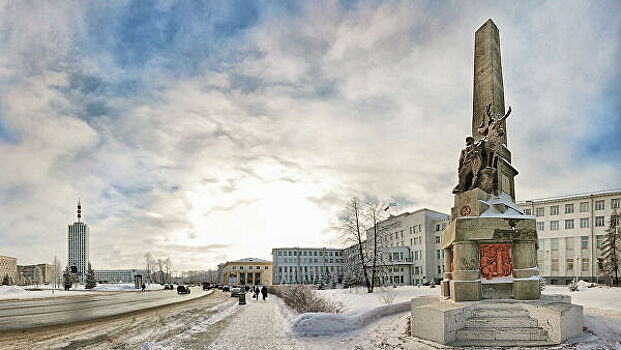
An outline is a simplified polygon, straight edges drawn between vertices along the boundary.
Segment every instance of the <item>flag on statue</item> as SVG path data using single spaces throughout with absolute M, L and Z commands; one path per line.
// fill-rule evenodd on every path
M 384 209 L 384 211 L 387 211 L 391 206 L 395 206 L 398 204 L 395 202 L 391 202 L 393 203 L 389 203 Z

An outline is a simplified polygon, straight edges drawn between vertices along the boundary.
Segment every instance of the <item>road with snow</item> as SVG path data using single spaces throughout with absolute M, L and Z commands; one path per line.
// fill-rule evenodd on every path
M 50 298 L 34 300 L 0 302 L 0 331 L 27 329 L 37 327 L 50 326 L 85 321 L 137 311 L 182 302 L 204 296 L 208 293 L 195 286 L 190 294 L 179 295 L 176 291 L 166 290 L 157 291 L 93 294 L 64 298 Z

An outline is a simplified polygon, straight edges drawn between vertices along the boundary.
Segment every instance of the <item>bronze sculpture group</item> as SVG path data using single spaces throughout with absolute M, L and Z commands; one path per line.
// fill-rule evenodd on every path
M 490 194 L 497 191 L 497 183 L 496 176 L 498 154 L 502 145 L 504 130 L 502 126 L 503 121 L 507 119 L 511 112 L 511 107 L 509 107 L 507 113 L 503 116 L 497 114 L 495 119 L 491 112 L 491 105 L 487 105 L 487 112 L 477 130 L 482 137 L 480 140 L 476 141 L 470 136 L 466 138 L 466 147 L 461 152 L 459 160 L 458 176 L 459 182 L 453 190 L 454 194 L 462 193 L 471 189 L 478 188 Z

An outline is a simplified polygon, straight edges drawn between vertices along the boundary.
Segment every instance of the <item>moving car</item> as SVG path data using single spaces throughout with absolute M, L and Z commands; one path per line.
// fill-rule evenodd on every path
M 239 297 L 239 294 L 242 293 L 242 289 L 237 287 L 231 289 L 231 297 Z
M 164 285 L 164 289 L 166 290 L 170 290 L 174 289 L 174 286 L 172 284 L 168 284 L 168 283 Z
M 203 290 L 208 290 L 212 289 L 212 285 L 211 284 L 207 282 L 203 282 L 202 285 Z
M 225 291 L 230 291 L 230 287 L 228 286 L 222 286 L 221 290 L 227 292 Z
M 190 289 L 188 287 L 181 285 L 180 284 L 177 288 L 178 295 L 179 294 L 188 294 L 190 293 Z

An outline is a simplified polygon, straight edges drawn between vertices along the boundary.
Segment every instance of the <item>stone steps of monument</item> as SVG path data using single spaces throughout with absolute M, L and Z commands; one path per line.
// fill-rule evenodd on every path
M 519 308 L 507 307 L 486 307 L 482 308 L 478 308 L 472 311 L 472 317 L 483 318 L 506 317 L 504 318 L 515 317 L 529 317 L 527 310 Z
M 499 341 L 513 342 L 513 345 L 524 345 L 524 342 L 538 342 L 542 344 L 548 340 L 548 334 L 544 329 L 537 327 L 520 327 L 516 328 L 512 327 L 497 327 L 493 328 L 477 327 L 466 327 L 458 330 L 457 329 L 455 341 L 456 344 L 462 343 L 472 344 L 473 341 L 478 341 L 483 343 L 487 341 L 490 344 L 498 344 Z
M 518 328 L 531 327 L 537 327 L 538 323 L 536 319 L 531 318 L 527 316 L 525 317 L 472 317 L 466 320 L 465 327 L 472 328 L 478 328 L 476 327 L 485 328 L 510 327 Z

